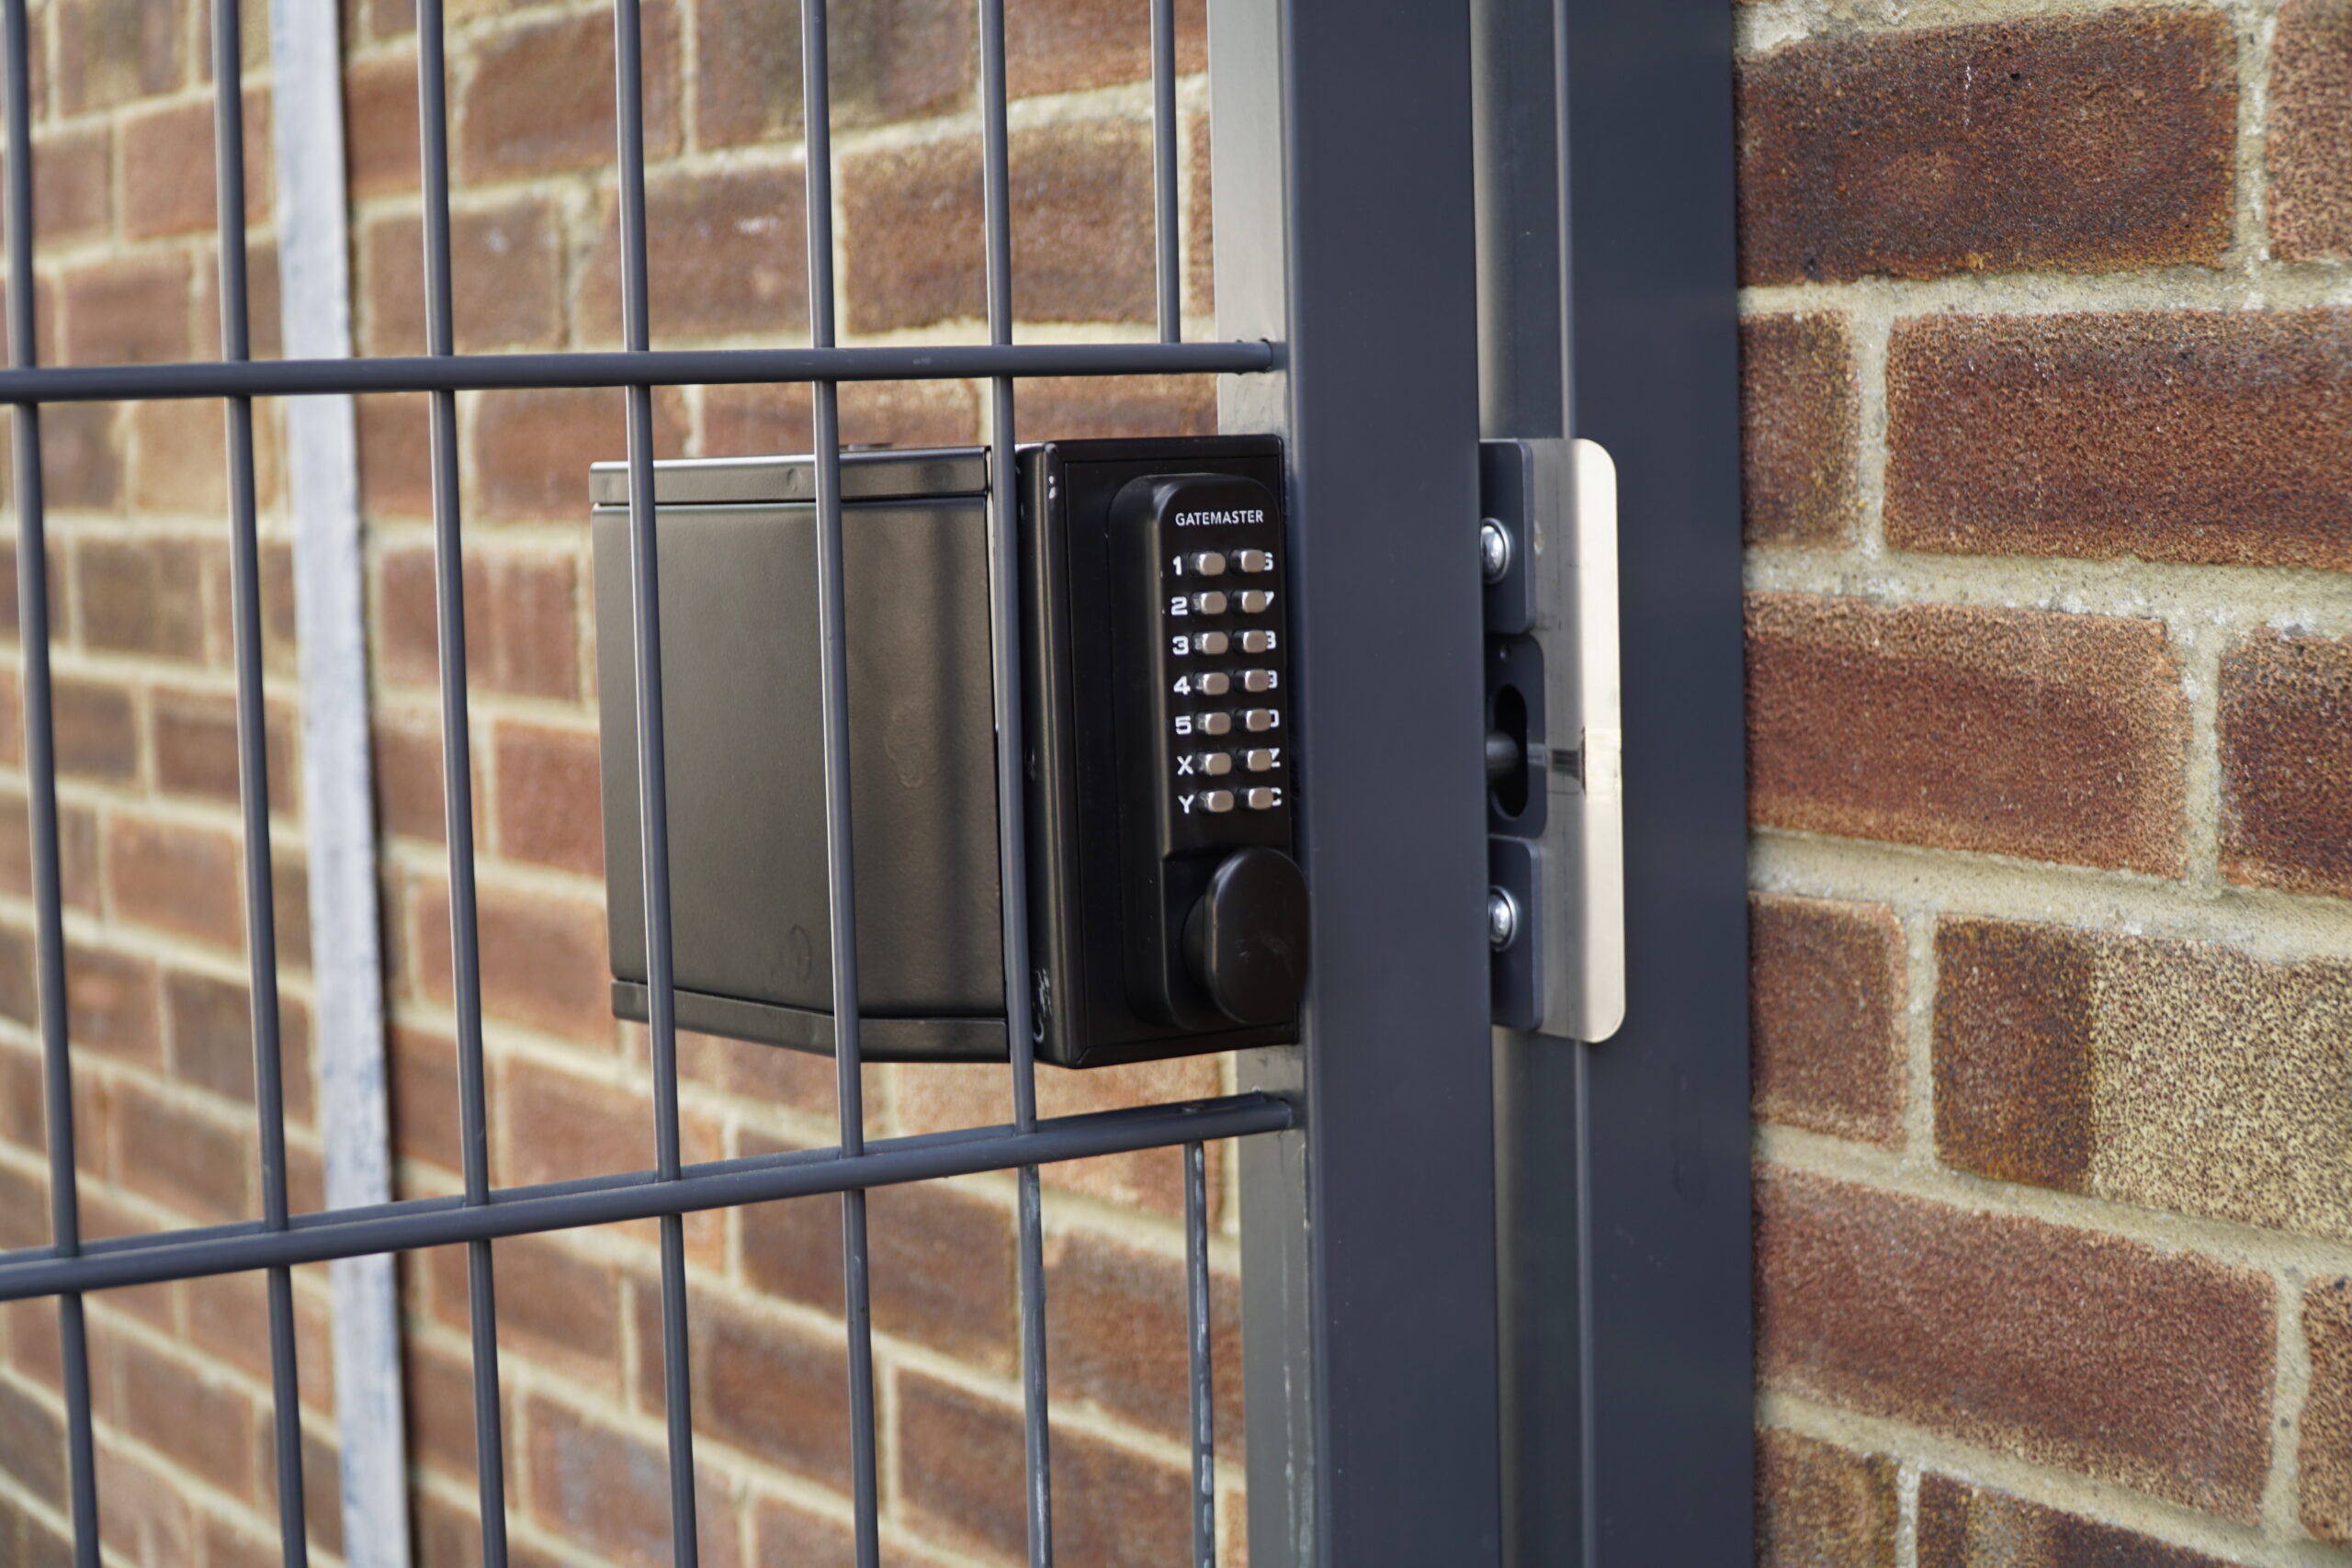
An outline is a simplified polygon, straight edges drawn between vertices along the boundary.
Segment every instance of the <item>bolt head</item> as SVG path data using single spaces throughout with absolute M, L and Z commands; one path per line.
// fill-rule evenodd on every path
M 1519 908 L 1516 901 L 1510 893 L 1499 887 L 1489 887 L 1487 914 L 1489 941 L 1492 950 L 1498 952 L 1508 949 L 1516 939 L 1520 924 Z
M 1508 532 L 1496 519 L 1482 519 L 1479 540 L 1480 560 L 1484 581 L 1490 584 L 1498 582 L 1510 570 L 1512 554 L 1511 539 Z

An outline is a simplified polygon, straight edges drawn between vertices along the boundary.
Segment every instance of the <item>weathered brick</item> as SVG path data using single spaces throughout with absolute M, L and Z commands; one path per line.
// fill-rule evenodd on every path
M 374 780 L 379 823 L 382 832 L 443 843 L 447 840 L 440 717 L 435 710 L 379 710 L 373 716 Z M 477 750 L 472 780 L 476 848 L 487 849 L 481 766 Z
M 280 285 L 275 241 L 256 238 L 249 241 L 247 286 L 249 356 L 257 360 L 283 357 Z M 209 259 L 195 271 L 193 290 L 194 350 L 198 358 L 215 358 L 221 355 L 221 310 L 218 293 L 219 276 L 217 264 Z M 257 433 L 275 423 L 268 415 L 273 404 L 264 403 L 256 406 Z M 272 494 L 264 491 L 265 504 Z
M 1155 437 L 1215 434 L 1216 430 L 1216 386 L 1213 378 L 1199 377 L 1138 376 L 1105 378 L 1043 378 L 1021 381 L 1017 412 L 1023 427 L 1052 432 L 1057 438 Z
M 842 444 L 910 447 L 954 446 L 977 442 L 979 433 L 978 404 L 970 384 L 959 381 L 930 382 L 852 382 L 840 385 L 837 403 Z M 704 390 L 702 456 L 758 455 L 808 452 L 814 445 L 808 389 L 796 385 L 712 386 Z M 1021 383 L 1024 409 L 1037 381 Z
M 1152 66 L 1148 15 L 1112 0 L 1046 0 L 1006 8 L 1006 67 L 1009 89 L 1014 97 L 1071 91 L 1150 80 Z M 1189 74 L 1206 69 L 1205 0 L 1179 0 L 1175 7 L 1177 73 Z
M 2067 1513 L 1998 1491 L 1930 1472 L 1920 1477 L 1917 1558 L 1921 1568 L 1973 1568 L 1995 1562 L 2011 1568 L 2224 1568 L 2223 1561 L 2113 1525 Z
M 2299 1422 L 2298 1473 L 2300 1516 L 2305 1529 L 2319 1539 L 2338 1544 L 2352 1544 L 2352 1277 L 2317 1281 L 2305 1290 L 2301 1321 L 2311 1365 L 2309 1388 Z
M 118 1442 L 97 1445 L 96 1471 L 101 1543 L 141 1568 L 163 1568 L 163 1564 L 196 1562 L 199 1531 L 186 1492 L 170 1477 Z
M 1757 1116 L 1806 1130 L 1891 1145 L 1900 1144 L 1906 1091 L 1902 1026 L 1906 998 L 1906 943 L 1890 907 L 1759 893 L 1751 895 L 1749 908 L 1752 1089 Z
M 68 941 L 66 954 L 66 986 L 69 1036 L 74 1047 L 92 1049 L 119 1059 L 160 1066 L 163 1053 L 158 1010 L 158 984 L 154 964 L 148 956 Z
M 2161 623 L 2090 615 L 1928 604 L 1893 606 L 1792 593 L 1757 593 L 1748 600 L 1749 813 L 1758 825 L 2174 875 L 2184 871 L 2184 762 L 2189 724 L 2179 669 Z
M 264 1382 L 273 1375 L 266 1275 L 254 1271 L 186 1280 L 180 1285 L 187 1339 L 197 1348 Z M 322 1413 L 334 1411 L 332 1298 L 299 1284 L 292 1293 L 298 1382 L 304 1407 Z
M 850 1481 L 847 1358 L 842 1332 L 803 1327 L 724 1304 L 715 1298 L 695 1297 L 689 1307 L 692 1392 L 697 1422 L 718 1438 L 750 1455 L 846 1489 Z M 631 1287 L 639 1344 L 659 1345 L 662 1320 L 658 1285 L 642 1280 Z M 656 1416 L 665 1408 L 664 1374 L 661 1355 L 639 1358 L 637 1396 L 639 1408 Z
M 14 1381 L 0 1382 L 0 1469 L 40 1500 L 62 1510 L 65 1501 L 65 1467 L 63 1423 L 62 1417 Z
M 2352 1032 L 2352 962 L 2265 963 L 2222 945 L 1974 919 L 1945 919 L 1938 932 L 1939 981 L 1934 1026 L 1938 1149 L 1945 1162 L 1977 1174 L 2309 1235 L 2352 1238 L 2352 1198 L 2341 1155 L 2340 1107 L 2352 1100 L 2352 1065 L 2341 1044 Z
M 101 403 L 51 405 L 41 410 L 40 431 L 45 502 L 54 510 L 117 511 L 123 499 L 124 449 L 117 405 Z M 15 582 L 12 569 L 6 586 L 10 600 L 6 626 L 12 635 L 16 629 Z M 52 572 L 52 582 L 62 581 Z
M 171 91 L 187 80 L 187 62 L 181 12 L 174 0 L 62 0 L 55 9 L 58 100 L 65 114 L 77 114 Z
M 2231 241 L 2236 93 L 2231 25 L 2221 12 L 2126 7 L 2094 14 L 1799 41 L 1743 62 L 1738 72 L 1738 196 L 1742 277 L 1754 284 L 2028 270 L 2097 272 L 2218 261 Z
M 1026 1548 L 1021 1412 L 910 1370 L 897 1379 L 903 1500 L 910 1509 L 956 1543 L 1016 1559 Z M 1069 1561 L 1112 1568 L 1181 1561 L 1189 1548 L 1188 1477 L 1181 1471 L 1061 1427 L 1051 1436 L 1057 1548 Z
M 39 136 L 35 144 L 35 231 L 42 244 L 55 244 L 103 236 L 112 220 L 111 128 L 104 123 Z
M 650 181 L 647 192 L 650 331 L 657 344 L 749 334 L 798 333 L 808 327 L 804 187 L 800 169 L 756 167 L 705 174 L 691 172 L 659 175 Z M 586 265 L 574 313 L 581 334 L 590 342 L 619 343 L 622 330 L 619 238 L 615 207 L 605 201 L 596 246 Z
M 2218 728 L 2222 774 L 2221 866 L 2229 881 L 2300 892 L 2352 896 L 2352 761 L 2346 758 L 2343 739 L 2352 722 L 2352 641 L 2265 635 L 2238 644 L 2224 652 L 2221 671 Z
M 2352 4 L 2345 0 L 2288 0 L 2279 7 L 2270 62 L 2268 122 L 2265 146 L 2268 175 L 2268 226 L 2273 254 L 2289 261 L 2338 258 L 2352 254 L 2352 171 L 2346 171 L 2341 151 L 2352 142 Z
M 563 317 L 560 221 L 548 201 L 526 196 L 488 208 L 466 208 L 450 215 L 452 331 L 457 352 L 554 347 L 562 339 Z M 421 355 L 427 349 L 421 220 L 413 216 L 394 214 L 368 224 L 362 241 L 368 309 L 365 351 L 373 355 Z
M 2268 1466 L 2275 1306 L 2269 1276 L 2119 1238 L 2018 1217 L 1977 1213 L 1767 1166 L 1757 1184 L 1757 1323 L 1760 1378 L 1767 1386 L 1939 1432 L 2251 1523 L 2256 1518 Z
M 250 1184 L 257 1164 L 253 1135 L 163 1100 L 134 1083 L 125 1081 L 114 1090 L 114 1108 L 119 1128 L 118 1153 L 123 1187 L 206 1221 L 232 1221 L 254 1217 Z
M 968 13 L 949 0 L 872 0 L 832 6 L 827 22 L 832 124 L 841 130 L 949 114 L 968 105 L 977 73 L 973 60 L 975 32 Z M 802 130 L 800 21 L 795 0 L 697 0 L 697 129 L 702 142 L 713 146 L 800 140 Z
M 1765 1427 L 1756 1434 L 1757 1568 L 1894 1568 L 1901 1508 L 1894 1460 L 1887 1455 L 1860 1453 L 1783 1428 Z
M 584 13 L 518 22 L 481 39 L 457 112 L 456 160 L 468 184 L 610 164 L 615 154 L 614 85 L 616 80 L 614 26 L 608 14 Z M 646 151 L 656 160 L 674 152 L 679 142 L 677 15 L 673 0 L 647 0 L 643 6 L 643 97 Z
M 2008 317 L 1931 316 L 1898 323 L 1890 344 L 1887 539 L 1900 548 L 1949 553 L 2116 558 L 2352 570 L 2352 542 L 2341 522 L 2352 501 L 2352 310 L 2170 311 Z
M 433 513 L 428 399 L 416 394 L 372 394 L 356 398 L 360 492 L 364 508 L 370 517 L 426 517 Z
M 217 222 L 217 187 L 212 103 L 198 99 L 130 116 L 121 121 L 123 229 L 126 238 L 138 240 L 213 230 Z M 272 197 L 270 98 L 266 89 L 246 89 L 243 101 L 246 222 L 255 225 L 269 222 Z
M 136 781 L 139 764 L 138 721 L 129 687 L 108 681 L 60 678 L 53 682 L 52 728 L 58 770 L 63 774 L 118 784 Z
M 1744 535 L 1747 543 L 1831 547 L 1850 538 L 1860 511 L 1858 480 L 1860 396 L 1852 346 L 1844 317 L 1834 313 L 1763 315 L 1745 317 L 1740 325 Z
M 774 1497 L 757 1497 L 751 1504 L 753 1535 L 752 1562 L 767 1568 L 853 1568 L 856 1561 L 854 1537 L 843 1525 Z
M 480 512 L 485 520 L 585 522 L 589 510 L 588 476 L 592 463 L 626 457 L 625 400 L 622 391 L 610 389 L 551 389 L 492 392 L 482 395 L 474 421 L 473 448 Z M 683 398 L 674 389 L 661 389 L 652 399 L 655 454 L 662 458 L 684 455 L 686 418 Z
M 390 1031 L 388 1055 L 388 1086 L 394 1149 L 401 1159 L 424 1159 L 454 1172 L 462 1168 L 462 1138 L 459 1116 L 459 1092 L 455 1043 L 444 1034 L 396 1024 Z
M 87 262 L 66 270 L 62 277 L 63 364 L 85 365 L 178 361 L 191 357 L 192 282 L 186 256 L 175 251 L 150 252 Z
M 0 1503 L 0 1545 L 5 1545 L 15 1554 L 8 1560 L 23 1563 L 26 1568 L 70 1568 L 74 1562 L 74 1548 L 47 1524 L 10 1499 Z
M 417 63 L 413 51 L 399 51 L 349 62 L 344 74 L 346 177 L 352 196 L 362 199 L 414 189 L 421 182 Z
M 131 501 L 135 509 L 158 515 L 179 515 L 225 521 L 228 509 L 228 429 L 220 405 L 208 400 L 163 400 L 137 404 L 130 414 L 132 434 Z M 283 450 L 274 434 L 274 421 L 256 421 L 254 435 L 256 493 L 265 504 L 278 486 Z
M 254 1100 L 254 1061 L 249 992 L 243 984 L 189 971 L 173 970 L 164 982 L 164 1001 L 170 1032 L 173 1071 L 183 1080 L 249 1104 Z M 280 996 L 281 1087 L 289 1116 L 307 1122 L 315 1110 L 309 1009 L 298 998 Z
M 1067 122 L 1015 132 L 1010 145 L 1014 308 L 1024 321 L 1148 321 L 1154 310 L 1149 138 L 1147 125 L 1108 120 Z M 980 162 L 978 142 L 960 139 L 869 152 L 844 160 L 843 186 L 849 330 L 865 333 L 982 316 L 984 310 Z
M 585 1041 L 609 1040 L 611 1029 L 605 917 L 599 904 L 492 886 L 478 889 L 477 905 L 482 1005 L 490 1016 Z M 438 883 L 418 890 L 415 953 L 424 995 L 445 1005 L 451 998 L 447 893 Z M 641 1168 L 650 1159 L 616 1169 Z M 537 1132 L 527 1119 L 517 1126 Z
M 494 814 L 500 854 L 599 877 L 604 872 L 598 737 L 594 729 L 577 730 L 504 721 L 494 729 L 492 747 L 496 784 Z
M 613 1266 L 582 1255 L 553 1236 L 503 1238 L 492 1247 L 502 1354 L 514 1354 L 588 1385 L 620 1393 L 622 1371 L 619 1283 Z M 447 1247 L 425 1255 L 433 1309 L 441 1322 L 462 1332 L 469 1322 L 468 1252 Z
M 581 690 L 578 631 L 580 601 L 577 566 L 570 554 L 518 549 L 469 551 L 463 571 L 469 684 L 474 688 L 521 695 L 571 698 Z M 377 618 L 382 668 L 395 681 L 431 686 L 439 679 L 433 551 L 415 547 L 386 552 L 380 569 Z M 579 486 L 584 502 L 584 464 Z
M 116 1340 L 117 1371 L 122 1388 L 119 1418 L 128 1432 L 230 1495 L 248 1499 L 254 1494 L 254 1405 L 250 1398 L 211 1374 L 150 1349 L 127 1337 Z
M 1179 1257 L 1137 1247 L 1093 1231 L 1072 1228 L 1047 1240 L 1048 1370 L 1056 1400 L 1091 1400 L 1123 1419 L 1181 1439 L 1190 1432 L 1189 1344 L 1184 1261 Z M 1232 1457 L 1241 1451 L 1240 1332 L 1237 1280 L 1226 1273 L 1211 1273 L 1210 1305 L 1216 1438 L 1219 1451 Z
M 233 950 L 243 944 L 242 853 L 233 835 L 209 829 L 118 815 L 108 822 L 107 836 L 107 879 L 115 908 L 124 919 Z
M 1185 310 L 1194 315 L 1209 315 L 1215 310 L 1214 218 L 1211 126 L 1207 115 L 1191 117 L 1188 122 L 1187 240 Z
M 422 1337 L 411 1337 L 404 1357 L 409 1434 L 420 1461 L 469 1482 L 475 1476 L 476 1456 L 471 1359 L 462 1350 L 452 1352 Z M 514 1423 L 511 1399 L 502 1399 L 502 1437 L 508 1475 L 514 1475 Z M 431 1253 L 435 1269 L 446 1253 L 461 1272 L 465 1265 L 462 1248 L 449 1247 Z M 479 1551 L 479 1533 L 468 1543 Z
M 151 695 L 151 723 L 157 788 L 232 804 L 241 799 L 238 731 L 234 697 L 160 688 Z M 266 704 L 265 723 L 266 784 L 273 811 L 288 814 L 297 808 L 301 773 L 295 714 L 282 704 Z
M 478 1568 L 483 1554 L 480 1522 L 474 1514 L 430 1492 L 419 1491 L 413 1494 L 416 1515 L 415 1548 L 419 1568 Z M 508 1562 L 512 1568 L 570 1568 L 571 1561 L 536 1546 L 518 1534 L 508 1537 Z M 470 1480 L 473 1473 L 469 1461 L 461 1479 Z M 457 1393 L 461 1401 L 467 1398 L 461 1387 Z M 518 1474 L 510 1462 L 507 1474 Z
M 206 652 L 205 622 L 199 585 L 199 550 L 191 541 L 84 539 L 76 544 L 73 556 L 81 636 L 87 646 L 105 651 L 184 660 L 202 660 Z
M 673 1562 L 669 1506 L 669 1467 L 662 1443 L 618 1430 L 536 1394 L 523 1402 L 532 1515 L 547 1529 L 629 1568 L 665 1568 Z M 715 1568 L 735 1568 L 740 1562 L 738 1528 L 722 1482 L 707 1470 L 701 1472 L 696 1511 L 702 1561 Z
M 684 1078 L 769 1106 L 799 1110 L 819 1117 L 832 1118 L 836 1109 L 836 1084 L 833 1062 L 827 1056 L 681 1031 L 676 1036 L 680 1070 Z M 870 1121 L 885 1102 L 888 1068 L 868 1063 L 865 1072 L 865 1100 Z M 624 1035 L 631 1059 L 650 1062 L 650 1045 L 643 1024 L 625 1024 Z

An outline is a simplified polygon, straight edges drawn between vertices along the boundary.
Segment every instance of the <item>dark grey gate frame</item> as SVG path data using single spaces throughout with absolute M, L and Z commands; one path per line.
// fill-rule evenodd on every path
M 1181 1145 L 1185 1148 L 1195 1564 L 1215 1562 L 1203 1142 L 1242 1137 L 1250 1551 L 1261 1568 L 1742 1560 L 1747 1551 L 1744 950 L 1729 332 L 1729 23 L 1719 0 L 1210 0 L 1220 330 L 1244 342 L 1180 342 L 1172 0 L 1151 0 L 1159 341 L 1152 344 L 1014 345 L 1002 0 L 978 0 L 989 344 L 964 347 L 842 348 L 834 344 L 825 12 L 803 6 L 810 344 L 808 349 L 654 352 L 650 348 L 639 0 L 616 0 L 623 352 L 458 356 L 453 350 L 442 0 L 418 0 L 428 353 L 370 360 L 251 362 L 248 356 L 238 11 L 216 6 L 212 42 L 223 356 L 209 365 L 42 368 L 36 362 L 27 0 L 2 0 L 12 406 L 33 873 L 54 1242 L 0 1257 L 0 1300 L 56 1296 L 62 1322 L 74 1551 L 99 1560 L 83 1294 L 133 1284 L 262 1269 L 267 1275 L 280 1529 L 286 1562 L 306 1560 L 288 1269 L 294 1265 L 465 1242 L 485 1562 L 506 1561 L 491 1241 L 495 1237 L 656 1217 L 660 1223 L 673 1558 L 696 1562 L 682 1214 L 820 1192 L 842 1194 L 854 1499 L 861 1564 L 879 1558 L 864 1195 L 868 1187 L 1009 1168 L 1017 1172 L 1029 1561 L 1052 1560 L 1038 1164 Z M 1227 428 L 1287 434 L 1297 617 L 1300 828 L 1314 898 L 1315 970 L 1304 1047 L 1252 1054 L 1250 1093 L 1088 1116 L 1036 1116 L 1033 1065 L 1015 1054 L 1012 1125 L 865 1143 L 859 1098 L 854 890 L 849 874 L 837 383 L 985 377 L 989 380 L 992 671 L 1007 975 L 1027 973 L 1013 563 L 1014 382 L 1019 377 L 1220 373 Z M 226 401 L 233 621 L 264 1218 L 86 1244 L 80 1238 L 65 1007 L 39 407 L 73 400 L 219 398 Z M 338 392 L 430 393 L 447 816 L 464 1193 L 294 1215 L 287 1199 L 262 705 L 252 399 Z M 494 1190 L 490 1186 L 470 819 L 455 396 L 460 389 L 611 387 L 623 392 L 628 440 L 657 1168 Z M 650 396 L 657 386 L 807 382 L 813 392 L 840 1142 L 833 1149 L 686 1165 L 680 1156 L 662 770 Z M 1487 1031 L 1479 585 L 1475 544 L 1482 416 L 1492 434 L 1593 434 L 1623 469 L 1633 1024 L 1607 1047 L 1496 1041 Z M 1533 312 L 1481 341 L 1477 232 L 1490 305 L 1516 288 Z M 1540 296 L 1577 352 L 1546 361 Z M 1025 1033 L 1026 987 L 1007 985 L 1008 1032 Z

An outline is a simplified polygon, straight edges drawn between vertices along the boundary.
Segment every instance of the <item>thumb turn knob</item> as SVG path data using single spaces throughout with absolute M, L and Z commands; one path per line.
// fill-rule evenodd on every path
M 1298 1012 L 1307 969 L 1308 937 L 1306 888 L 1300 869 L 1287 855 L 1269 848 L 1252 846 L 1230 855 L 1214 872 L 1207 888 L 1193 908 L 1183 929 L 1184 953 L 1193 975 L 1218 1010 L 1239 1023 L 1260 1025 L 1288 1021 Z

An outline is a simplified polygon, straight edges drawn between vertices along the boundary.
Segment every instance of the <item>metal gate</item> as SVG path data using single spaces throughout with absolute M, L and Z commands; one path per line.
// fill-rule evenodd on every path
M 0 1258 L 0 1301 L 54 1297 L 63 1353 L 75 1561 L 99 1562 L 85 1292 L 236 1271 L 266 1270 L 284 1558 L 306 1559 L 290 1269 L 296 1265 L 465 1242 L 484 1562 L 506 1561 L 492 1238 L 658 1218 L 673 1559 L 696 1562 L 693 1416 L 687 1374 L 685 1214 L 797 1195 L 842 1198 L 857 1561 L 878 1562 L 875 1415 L 864 1194 L 870 1187 L 1015 1170 L 1028 1523 L 1032 1563 L 1054 1560 L 1038 1166 L 1151 1146 L 1185 1150 L 1195 1563 L 1216 1562 L 1203 1144 L 1241 1142 L 1250 1560 L 1262 1565 L 1735 1560 L 1745 1553 L 1747 1376 L 1735 503 L 1724 505 L 1730 462 L 1727 7 L 1211 0 L 1219 343 L 1180 342 L 1173 0 L 1152 0 L 1159 341 L 1049 345 L 1013 343 L 1004 0 L 978 0 L 989 344 L 966 347 L 836 347 L 826 11 L 802 7 L 810 347 L 783 350 L 650 350 L 639 0 L 614 0 L 624 350 L 459 355 L 454 350 L 443 0 L 417 0 L 428 353 L 405 359 L 251 359 L 238 6 L 211 6 L 222 353 L 218 363 L 44 369 L 36 364 L 28 0 L 5 0 L 9 368 L 52 1245 Z M 867 1143 L 862 1104 L 849 816 L 838 387 L 843 381 L 986 378 L 1002 948 L 1008 976 L 1029 971 L 1023 905 L 1014 467 L 1016 383 L 1038 375 L 1218 374 L 1223 429 L 1286 436 L 1294 525 L 1301 816 L 1317 953 L 1306 1044 L 1251 1054 L 1247 1093 L 1082 1117 L 1041 1117 L 1031 1063 L 1018 1051 L 1012 1124 Z M 85 1242 L 72 1121 L 40 415 L 43 404 L 217 398 L 227 409 L 238 740 L 264 1216 L 257 1222 Z M 263 705 L 253 399 L 386 391 L 429 393 L 463 1195 L 298 1214 L 288 1206 Z M 490 388 L 615 389 L 625 403 L 656 1166 L 652 1170 L 493 1190 L 490 1178 L 473 856 L 456 396 Z M 663 762 L 652 396 L 657 387 L 798 381 L 813 400 L 839 1137 L 836 1147 L 695 1165 L 681 1156 Z M 1603 434 L 1624 456 L 1681 467 L 1629 487 L 1626 568 L 1634 1025 L 1606 1048 L 1497 1037 L 1490 1031 L 1479 587 L 1480 244 L 1486 221 L 1485 434 Z M 1611 164 L 1532 152 L 1566 123 L 1556 88 L 1574 79 Z M 1596 350 L 1566 359 L 1566 323 L 1590 319 Z M 1007 1031 L 1028 1034 L 1028 997 L 1006 987 Z M 1554 343 L 1498 382 L 1511 344 Z M 1690 222 L 1653 223 L 1654 204 L 1696 203 Z

